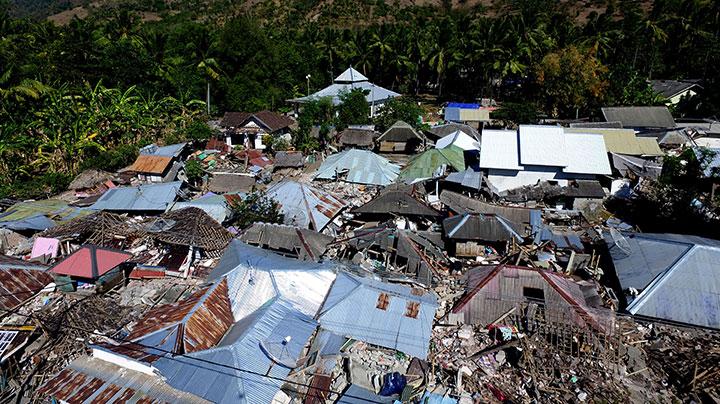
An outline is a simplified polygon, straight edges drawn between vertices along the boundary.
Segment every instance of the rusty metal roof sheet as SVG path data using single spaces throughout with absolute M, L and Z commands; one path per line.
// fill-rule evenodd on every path
M 196 396 L 176 389 L 167 384 L 161 377 L 153 376 L 118 366 L 102 360 L 88 357 L 82 357 L 72 362 L 69 366 L 45 383 L 37 392 L 40 396 L 45 396 L 72 403 L 123 403 L 127 402 L 148 403 L 207 403 L 209 402 Z
M 267 191 L 267 195 L 279 203 L 281 211 L 284 215 L 285 224 L 308 228 L 320 232 L 348 204 L 332 194 L 304 183 L 293 181 L 284 181 L 270 187 Z
M 140 154 L 128 170 L 140 173 L 144 173 L 162 175 L 170 165 L 174 157 Z
M 0 258 L 0 308 L 10 310 L 37 293 L 48 284 L 53 281 L 53 277 L 46 271 L 47 267 L 27 262 L 3 255 Z

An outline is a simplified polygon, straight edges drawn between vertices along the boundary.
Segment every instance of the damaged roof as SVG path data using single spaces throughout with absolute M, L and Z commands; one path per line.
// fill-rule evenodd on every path
M 304 155 L 300 152 L 294 152 L 280 151 L 275 154 L 274 167 L 277 168 L 302 168 L 304 165 Z
M 379 135 L 376 131 L 367 129 L 353 128 L 344 129 L 340 134 L 339 143 L 344 146 L 372 147 L 374 145 L 374 141 Z
M 82 172 L 75 177 L 68 187 L 69 190 L 77 190 L 89 188 L 92 188 L 107 181 L 112 179 L 113 175 L 105 171 L 92 169 L 89 169 Z
M 210 251 L 216 251 L 223 250 L 228 244 L 232 238 L 232 234 L 202 209 L 195 207 L 186 207 L 186 208 L 165 213 L 159 217 L 151 220 L 148 230 L 152 237 L 165 243 L 178 245 L 198 247 Z
M 256 223 L 249 228 L 245 230 L 239 238 L 244 242 L 255 245 L 265 246 L 271 249 L 283 252 L 290 252 L 299 259 L 306 260 L 318 261 L 327 250 L 328 245 L 335 239 L 330 236 L 310 230 L 296 227 L 276 224 Z
M 481 240 L 491 242 L 508 241 L 514 238 L 520 242 L 524 237 L 513 228 L 513 224 L 503 217 L 495 215 L 464 213 L 464 214 L 447 218 L 443 222 L 443 226 L 446 237 L 453 240 Z
M 369 278 L 364 278 L 340 271 L 317 317 L 321 327 L 336 334 L 349 337 L 375 345 L 397 350 L 423 360 L 427 357 L 435 312 L 438 306 L 437 297 L 433 292 L 401 285 L 385 283 Z
M 495 205 L 480 201 L 481 200 L 470 198 L 458 193 L 446 190 L 441 193 L 440 199 L 444 204 L 457 213 L 462 214 L 466 212 L 470 212 L 482 214 L 492 214 L 500 216 L 510 221 L 517 230 L 522 234 L 527 234 L 519 229 L 529 229 L 530 225 L 540 219 L 541 215 L 541 210 L 527 208 Z
M 455 145 L 451 145 L 441 149 L 433 148 L 413 157 L 401 172 L 399 178 L 404 181 L 408 182 L 420 179 L 433 178 L 441 167 L 452 168 L 458 171 L 463 171 L 466 169 L 463 150 Z
M 139 173 L 158 175 L 162 175 L 168 168 L 173 161 L 173 157 L 153 155 L 140 154 L 132 165 L 127 170 Z
M 100 197 L 98 201 L 90 209 L 97 210 L 118 211 L 122 212 L 143 211 L 159 211 L 164 212 L 168 207 L 177 197 L 182 185 L 181 181 L 167 183 L 142 185 L 134 187 L 122 187 L 110 189 Z
M 96 279 L 125 262 L 132 258 L 132 254 L 119 250 L 91 245 L 85 245 L 49 269 L 56 274 L 92 279 Z
M 473 170 L 472 168 L 468 167 L 465 171 L 459 172 L 454 172 L 449 174 L 445 179 L 446 181 L 458 184 L 470 189 L 478 191 L 482 189 L 482 186 L 484 182 L 482 172 Z
M 622 289 L 633 288 L 641 292 L 629 302 L 627 309 L 632 314 L 713 328 L 720 328 L 720 276 L 717 263 L 720 258 L 720 241 L 693 236 L 672 234 L 632 233 L 612 234 L 604 236 Z
M 373 185 L 387 185 L 393 183 L 397 178 L 401 168 L 385 158 L 367 150 L 351 149 L 327 157 L 314 175 L 315 179 L 334 179 L 339 176 L 345 181 L 355 183 Z
M 214 172 L 209 180 L 208 189 L 210 192 L 217 193 L 248 192 L 250 192 L 256 183 L 255 177 L 251 175 L 236 173 L 230 173 Z
M 53 277 L 47 271 L 47 267 L 42 265 L 25 261 L 8 256 L 0 255 L 0 308 L 7 310 L 11 310 L 39 292 L 40 290 L 53 281 Z
M 267 196 L 277 201 L 280 205 L 280 210 L 284 217 L 284 224 L 297 226 L 317 231 L 321 231 L 347 206 L 347 202 L 323 190 L 304 183 L 286 180 L 271 186 L 267 190 Z
M 230 297 L 235 317 L 239 319 L 249 314 L 268 301 L 278 296 L 283 298 L 300 311 L 313 317 L 320 307 L 335 277 L 336 264 L 329 262 L 320 263 L 289 258 L 264 249 L 248 245 L 236 239 L 230 244 L 219 262 L 208 276 L 208 281 L 215 281 L 227 276 Z
M 441 217 L 441 213 L 437 211 L 428 205 L 415 194 L 414 187 L 401 184 L 393 184 L 383 189 L 376 197 L 363 205 L 353 209 L 352 213 L 369 214 L 395 214 L 403 216 L 420 216 Z

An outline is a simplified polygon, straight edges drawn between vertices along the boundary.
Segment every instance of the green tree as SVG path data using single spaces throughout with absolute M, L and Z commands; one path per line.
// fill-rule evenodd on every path
M 423 111 L 417 103 L 411 99 L 403 97 L 398 97 L 392 99 L 385 103 L 373 120 L 376 126 L 376 130 L 382 132 L 398 121 L 404 121 L 418 129 L 421 125 L 421 119 Z
M 534 103 L 524 102 L 503 102 L 499 108 L 491 113 L 492 119 L 499 120 L 507 127 L 514 127 L 523 124 L 534 124 L 538 122 L 538 113 L 536 105 Z
M 354 89 L 348 92 L 344 92 L 340 94 L 340 104 L 337 108 L 337 124 L 336 126 L 339 131 L 344 129 L 353 124 L 365 124 L 369 122 L 370 108 L 365 97 L 370 91 L 359 89 Z
M 249 194 L 234 206 L 232 207 L 233 215 L 233 223 L 240 228 L 244 229 L 257 222 L 272 223 L 283 223 L 284 217 L 280 210 L 280 206 L 278 202 L 271 198 L 263 191 L 256 191 Z

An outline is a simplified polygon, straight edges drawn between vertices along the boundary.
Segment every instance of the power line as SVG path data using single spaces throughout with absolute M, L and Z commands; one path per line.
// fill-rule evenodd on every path
M 108 335 L 63 323 L 56 321 L 42 319 L 32 315 L 16 313 L 5 309 L 0 309 L 4 312 L 35 320 L 44 324 L 48 322 L 59 326 L 59 329 L 66 328 L 73 329 L 120 342 L 130 344 L 130 346 L 123 346 L 123 348 L 142 353 L 148 354 L 148 351 L 133 347 L 138 346 L 173 356 L 164 356 L 163 358 L 181 363 L 187 365 L 211 371 L 243 380 L 244 379 L 236 374 L 222 372 L 216 369 L 205 367 L 177 359 L 178 356 L 206 364 L 220 367 L 269 379 L 300 386 L 310 388 L 337 395 L 373 403 L 382 404 L 381 402 L 357 396 L 350 395 L 317 386 L 312 386 L 308 384 L 288 380 L 237 367 L 204 359 L 177 353 L 156 347 L 146 345 L 138 342 L 134 342 L 123 338 Z

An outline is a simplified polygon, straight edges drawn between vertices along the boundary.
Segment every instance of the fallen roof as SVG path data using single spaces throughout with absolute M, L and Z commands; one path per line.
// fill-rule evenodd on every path
M 407 142 L 414 139 L 420 140 L 424 140 L 424 136 L 419 133 L 409 124 L 403 121 L 397 121 L 378 138 L 378 142 L 388 141 L 389 142 Z
M 219 223 L 224 223 L 226 219 L 232 215 L 232 207 L 238 203 L 246 195 L 242 193 L 228 193 L 221 195 L 217 195 L 213 193 L 208 193 L 190 201 L 182 202 L 177 202 L 171 205 L 168 209 L 171 211 L 183 209 L 189 207 L 196 207 L 204 211 Z
M 346 207 L 347 203 L 330 193 L 307 184 L 294 181 L 286 180 L 271 186 L 267 191 L 267 196 L 277 201 L 280 205 L 280 210 L 284 216 L 284 224 L 297 226 L 317 231 L 321 231 Z
M 152 184 L 142 185 L 135 187 L 123 187 L 111 189 L 104 193 L 96 203 L 92 205 L 91 209 L 96 210 L 102 210 L 127 212 L 134 211 L 160 211 L 164 212 L 172 202 L 176 199 L 182 185 L 181 181 L 158 184 Z
M 304 165 L 304 155 L 300 152 L 292 152 L 280 151 L 275 154 L 274 163 L 273 163 L 275 168 L 302 168 Z
M 625 289 L 632 287 L 642 292 L 628 304 L 627 310 L 633 314 L 713 328 L 720 328 L 720 304 L 717 299 L 720 294 L 720 279 L 717 262 L 720 258 L 720 241 L 693 236 L 669 234 L 626 233 L 619 236 L 608 235 L 605 237 L 621 287 Z
M 132 258 L 132 254 L 123 251 L 91 245 L 85 245 L 49 269 L 55 274 L 80 277 L 90 279 L 95 279 L 101 276 Z
M 158 175 L 162 175 L 167 169 L 173 161 L 173 157 L 140 154 L 137 158 L 134 163 L 127 169 L 134 172 Z
M 239 238 L 244 242 L 255 245 L 266 246 L 271 249 L 291 252 L 302 260 L 307 260 L 318 261 L 326 251 L 328 246 L 335 238 L 311 230 L 295 227 L 275 224 L 255 223 L 249 228 L 245 230 Z
M 318 315 L 318 320 L 322 328 L 340 335 L 346 336 L 372 344 L 397 350 L 409 355 L 423 359 L 427 357 L 435 312 L 438 306 L 437 297 L 434 293 L 401 285 L 384 283 L 370 278 L 362 278 L 342 271 L 337 277 Z
M 454 122 L 447 123 L 431 127 L 429 130 L 435 137 L 440 138 L 455 132 L 459 130 L 469 135 L 478 141 L 482 138 L 478 130 L 468 125 Z
M 664 98 L 671 98 L 675 96 L 683 94 L 691 89 L 699 86 L 696 80 L 689 80 L 685 81 L 679 80 L 650 80 L 650 83 L 654 91 L 661 94 Z
M 264 249 L 248 245 L 238 240 L 233 240 L 216 266 L 208 276 L 208 281 L 215 281 L 226 276 L 229 283 L 229 292 L 234 314 L 237 319 L 243 318 L 273 298 L 281 297 L 292 304 L 296 309 L 310 316 L 314 316 L 320 307 L 335 277 L 335 271 L 339 264 L 328 262 L 320 263 L 309 261 L 303 261 L 283 256 Z
M 482 172 L 473 170 L 472 168 L 468 168 L 464 171 L 460 172 L 454 172 L 449 174 L 445 179 L 446 181 L 462 185 L 464 187 L 478 191 L 482 189 L 483 182 L 483 177 Z
M 376 214 L 394 214 L 404 216 L 420 216 L 441 217 L 441 213 L 430 207 L 423 201 L 416 197 L 414 187 L 401 184 L 392 184 L 385 188 L 375 197 L 363 205 L 352 210 L 353 213 Z
M 250 192 L 256 183 L 255 177 L 251 175 L 239 173 L 229 173 L 215 172 L 209 180 L 208 189 L 210 192 L 219 193 L 246 192 Z
M 440 201 L 452 210 L 460 214 L 468 212 L 483 214 L 492 214 L 501 216 L 513 223 L 515 229 L 529 229 L 530 225 L 538 220 L 541 216 L 541 211 L 538 209 L 532 209 L 520 207 L 515 207 L 494 205 L 471 198 L 455 192 L 445 190 L 440 194 Z M 522 230 L 518 232 L 525 234 Z
M 449 217 L 443 220 L 443 226 L 446 237 L 452 240 L 480 240 L 490 242 L 508 241 L 514 239 L 522 241 L 523 237 L 517 230 L 513 228 L 513 224 L 501 216 L 480 214 L 465 213 L 461 215 Z
M 0 308 L 7 310 L 11 310 L 39 292 L 47 285 L 53 281 L 53 277 L 47 271 L 46 266 L 21 260 L 0 254 Z
M 63 370 L 44 384 L 36 393 L 40 396 L 52 397 L 63 402 L 88 404 L 92 403 L 113 402 L 126 402 L 133 399 L 139 402 L 167 402 L 199 404 L 209 402 L 191 394 L 172 388 L 158 376 L 153 376 L 113 364 L 104 360 L 88 357 L 82 357 L 73 361 Z
M 154 238 L 165 243 L 178 245 L 198 247 L 210 251 L 216 251 L 223 250 L 228 244 L 232 238 L 232 234 L 203 210 L 196 207 L 186 207 L 186 208 L 165 213 L 159 217 L 151 220 L 151 224 L 156 225 L 154 230 L 148 230 Z
M 90 215 L 77 218 L 58 225 L 39 234 L 43 237 L 65 239 L 72 239 L 89 244 L 108 247 L 112 245 L 117 241 L 117 237 L 127 237 L 141 231 L 139 226 L 137 226 L 127 218 L 117 214 L 101 211 L 97 211 Z
M 107 172 L 93 169 L 89 169 L 82 172 L 75 177 L 68 187 L 69 190 L 77 190 L 81 189 L 92 188 L 107 181 L 112 179 L 113 175 Z
M 303 349 L 316 328 L 316 322 L 310 317 L 300 313 L 283 299 L 272 299 L 245 319 L 235 323 L 217 347 L 180 356 L 159 358 L 154 364 L 167 383 L 177 389 L 191 393 L 215 403 L 270 403 L 283 385 L 283 381 L 300 358 Z
M 438 140 L 435 145 L 435 148 L 444 148 L 449 146 L 454 145 L 459 147 L 465 151 L 480 151 L 480 143 L 472 137 L 461 130 L 458 130 L 445 136 Z
M 400 171 L 400 167 L 391 163 L 385 158 L 367 150 L 351 149 L 327 157 L 313 177 L 317 179 L 334 179 L 345 172 L 344 181 L 348 182 L 372 185 L 387 185 L 394 182 L 397 178 Z
M 0 213 L 0 227 L 12 228 L 12 223 L 43 216 L 47 219 L 51 219 L 62 222 L 73 218 L 92 213 L 92 211 L 71 207 L 64 201 L 56 199 L 43 199 L 45 200 L 27 201 L 18 202 L 7 208 L 4 212 Z M 55 223 L 46 220 L 45 223 Z M 43 228 L 35 230 L 45 230 Z
M 414 181 L 420 179 L 433 178 L 439 169 L 444 166 L 448 168 L 452 167 L 457 171 L 464 171 L 466 167 L 464 159 L 464 154 L 462 149 L 454 145 L 441 149 L 430 149 L 412 158 L 401 172 L 398 178 L 406 181 Z
M 663 106 L 631 106 L 629 107 L 605 107 L 601 109 L 606 121 L 621 121 L 624 128 L 672 128 L 676 127 L 675 121 L 667 107 Z

